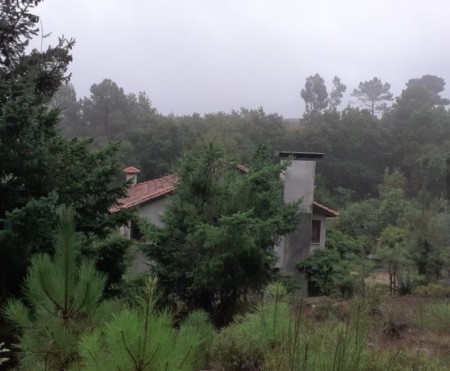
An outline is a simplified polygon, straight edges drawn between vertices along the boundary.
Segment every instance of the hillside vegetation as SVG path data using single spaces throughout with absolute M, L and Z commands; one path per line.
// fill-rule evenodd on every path
M 410 78 L 400 96 L 392 96 L 389 84 L 376 77 L 360 83 L 352 92 L 358 103 L 340 108 L 346 85 L 336 76 L 329 90 L 319 73 L 309 77 L 299 91 L 307 109 L 298 123 L 261 108 L 180 116 L 159 114 L 146 93 L 127 93 L 109 78 L 92 85 L 90 96 L 79 100 L 67 74 L 74 41 L 62 37 L 57 45 L 44 50 L 29 50 L 28 42 L 38 34 L 38 18 L 32 13 L 39 0 L 0 0 L 0 363 L 3 367 L 26 370 L 203 370 L 446 370 L 450 362 L 449 285 L 450 257 L 449 162 L 450 150 L 450 101 L 442 96 L 446 82 L 434 74 Z M 295 229 L 299 218 L 298 202 L 284 204 L 279 175 L 289 164 L 280 164 L 271 154 L 276 150 L 323 152 L 327 155 L 317 163 L 315 199 L 341 212 L 327 230 L 327 245 L 303 262 L 295 262 L 317 298 L 301 298 L 295 281 L 276 272 L 274 247 L 281 236 Z M 142 169 L 140 181 L 176 172 L 181 182 L 159 227 L 144 222 L 133 209 L 108 212 L 128 191 L 121 169 L 129 165 Z M 132 250 L 139 249 L 154 262 L 153 276 L 138 276 L 129 271 Z M 145 238 L 136 245 L 117 232 L 131 220 L 139 224 Z M 238 163 L 250 169 L 244 177 L 237 170 Z

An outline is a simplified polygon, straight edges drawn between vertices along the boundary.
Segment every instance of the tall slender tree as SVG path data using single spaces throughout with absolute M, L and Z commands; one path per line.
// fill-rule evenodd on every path
M 316 115 L 326 108 L 328 104 L 328 94 L 326 86 L 323 78 L 317 73 L 313 76 L 310 76 L 306 79 L 305 88 L 301 90 L 301 96 L 305 103 L 305 113 L 309 115 Z
M 385 83 L 383 84 L 381 80 L 376 77 L 375 76 L 372 80 L 359 83 L 358 89 L 354 89 L 352 95 L 359 99 L 363 104 L 369 107 L 372 117 L 375 117 L 376 112 L 382 111 L 386 106 L 386 102 L 393 101 L 393 95 L 389 92 L 390 88 L 390 83 Z
M 343 84 L 338 76 L 335 76 L 332 83 L 333 83 L 333 87 L 330 94 L 329 98 L 328 107 L 329 110 L 332 111 L 336 110 L 337 108 L 341 103 L 343 95 L 345 92 L 347 88 L 345 84 Z
M 313 76 L 311 76 L 306 79 L 305 88 L 301 90 L 301 96 L 305 103 L 305 116 L 312 118 L 318 117 L 325 112 L 335 112 L 337 108 L 340 104 L 343 96 L 346 90 L 346 86 L 341 81 L 339 77 L 335 76 L 332 82 L 333 86 L 330 94 L 328 94 L 324 79 L 317 73 Z

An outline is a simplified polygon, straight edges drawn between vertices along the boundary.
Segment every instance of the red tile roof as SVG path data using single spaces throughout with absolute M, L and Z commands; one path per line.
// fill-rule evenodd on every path
M 128 189 L 128 196 L 118 201 L 116 206 L 110 209 L 110 212 L 114 213 L 122 209 L 130 208 L 171 193 L 175 190 L 178 183 L 178 177 L 175 175 L 170 175 L 161 178 L 140 183 L 135 184 Z M 313 209 L 317 212 L 322 212 L 328 217 L 336 217 L 340 215 L 337 211 L 331 209 L 315 201 L 313 203 Z M 243 173 L 248 173 L 249 169 L 242 165 L 237 165 L 237 168 Z M 135 168 L 128 168 L 123 171 L 125 172 L 129 169 L 134 169 L 139 170 Z
M 116 212 L 122 209 L 127 209 L 166 195 L 174 191 L 178 181 L 177 175 L 170 175 L 165 177 L 136 184 L 131 186 L 128 190 L 128 196 L 122 199 L 118 200 L 117 205 L 108 210 L 112 213 Z M 134 167 L 128 167 L 122 171 L 127 174 L 136 174 L 140 172 L 140 170 Z M 249 169 L 246 167 L 238 164 L 236 166 L 239 171 L 243 173 L 248 173 Z
M 339 212 L 338 212 L 319 203 L 314 201 L 313 204 L 313 209 L 317 210 L 315 211 L 320 211 L 326 214 L 327 217 L 336 217 L 340 216 Z
M 132 186 L 128 189 L 128 196 L 118 201 L 116 206 L 110 209 L 111 214 L 125 208 L 130 208 L 163 196 L 168 194 L 174 191 L 178 181 L 178 177 L 175 175 L 170 175 L 165 177 L 136 184 Z

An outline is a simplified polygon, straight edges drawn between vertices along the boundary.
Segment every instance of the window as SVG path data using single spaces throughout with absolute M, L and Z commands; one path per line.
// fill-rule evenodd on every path
M 137 224 L 133 221 L 131 221 L 130 226 L 130 239 L 137 240 L 139 241 L 142 237 L 142 234 Z
M 321 220 L 312 220 L 312 233 L 311 242 L 314 243 L 320 243 L 321 227 Z

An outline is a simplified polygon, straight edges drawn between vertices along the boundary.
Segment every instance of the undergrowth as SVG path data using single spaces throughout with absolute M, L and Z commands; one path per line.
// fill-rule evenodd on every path
M 430 298 L 449 298 L 450 300 L 450 287 L 439 284 L 432 283 L 434 284 L 419 286 L 414 289 L 414 294 L 418 296 Z
M 328 302 L 311 307 L 302 302 L 295 303 L 279 283 L 268 287 L 264 300 L 253 312 L 237 317 L 233 323 L 216 334 L 211 349 L 210 366 L 215 370 L 285 370 L 289 371 L 306 370 L 373 370 L 448 370 L 445 357 L 438 357 L 423 348 L 411 348 L 401 339 L 386 339 L 381 332 L 384 322 L 395 319 L 392 313 L 382 314 L 374 309 L 378 307 L 379 301 L 371 295 L 357 298 L 348 301 Z M 448 303 L 440 303 L 428 306 L 420 307 L 421 314 L 410 311 L 407 324 L 417 329 L 420 322 L 423 329 L 436 332 L 447 331 L 450 315 Z M 276 291 L 277 295 L 267 295 Z M 317 312 L 322 314 L 317 318 Z
M 157 311 L 156 306 L 157 299 L 150 281 L 143 294 L 137 299 L 137 303 L 133 307 L 125 308 L 117 314 L 101 328 L 83 337 L 79 347 L 80 354 L 83 361 L 80 370 L 114 370 L 157 371 L 184 370 L 188 371 L 202 368 L 206 363 L 207 347 L 213 336 L 213 330 L 205 312 L 192 312 L 178 330 L 174 328 L 172 315 L 166 311 Z

